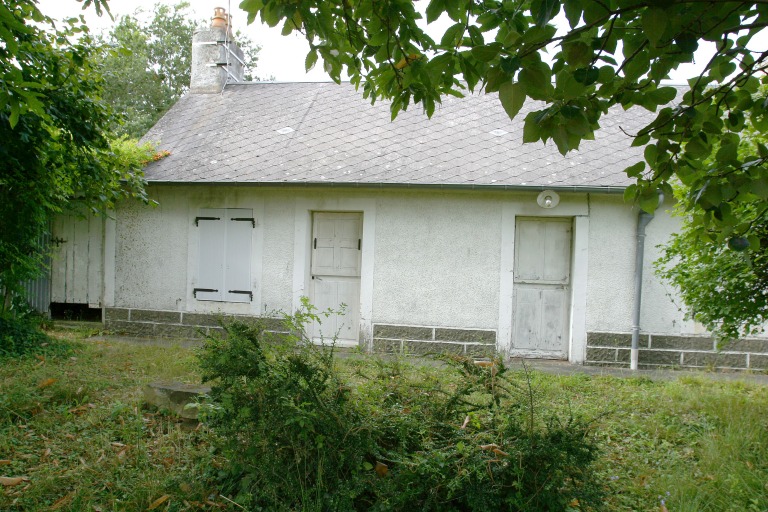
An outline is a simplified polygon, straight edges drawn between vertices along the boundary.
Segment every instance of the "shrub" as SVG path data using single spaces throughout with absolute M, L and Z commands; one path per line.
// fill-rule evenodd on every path
M 69 346 L 65 342 L 53 339 L 46 335 L 40 328 L 39 322 L 35 321 L 34 317 L 25 316 L 17 318 L 0 315 L 0 357 L 16 357 L 31 354 L 47 353 L 52 354 L 61 354 L 69 352 Z
M 225 327 L 226 339 L 207 338 L 200 359 L 204 380 L 217 378 L 211 392 L 212 406 L 208 411 L 207 418 L 220 440 L 231 465 L 218 476 L 226 486 L 225 492 L 235 493 L 235 501 L 251 510 L 292 510 L 296 509 L 353 510 L 355 498 L 364 491 L 360 477 L 366 457 L 373 449 L 370 434 L 363 429 L 364 423 L 359 410 L 351 400 L 351 393 L 333 369 L 332 349 L 304 343 L 296 345 L 300 338 L 288 335 L 288 343 L 267 331 L 261 322 L 251 326 L 235 323 Z
M 289 318 L 290 335 L 275 336 L 258 323 L 252 326 L 236 323 L 226 326 L 227 338 L 208 337 L 199 357 L 205 380 L 213 380 L 208 419 L 230 464 L 217 475 L 225 493 L 250 510 L 436 510 L 479 511 L 492 510 L 537 511 L 590 510 L 598 507 L 601 493 L 590 468 L 597 454 L 586 423 L 574 419 L 538 418 L 535 412 L 535 395 L 525 375 L 510 371 L 499 361 L 483 366 L 461 357 L 444 358 L 439 372 L 405 366 L 399 361 L 362 365 L 354 380 L 344 378 L 334 364 L 334 348 L 309 344 L 301 328 L 312 316 L 305 313 Z M 444 378 L 450 369 L 458 378 Z

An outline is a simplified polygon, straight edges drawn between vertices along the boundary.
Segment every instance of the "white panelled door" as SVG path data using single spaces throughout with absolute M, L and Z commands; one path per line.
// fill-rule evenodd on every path
M 559 358 L 566 358 L 568 351 L 570 298 L 571 244 L 572 223 L 570 219 L 518 218 L 516 222 L 515 248 L 512 347 L 512 354 Z
M 342 309 L 341 313 L 328 316 L 321 315 L 321 323 L 315 323 L 312 327 L 312 336 L 317 341 L 323 340 L 328 344 L 336 335 L 338 344 L 357 344 L 359 329 L 360 279 L 362 234 L 362 213 L 339 213 L 317 212 L 313 216 L 313 229 L 311 267 L 311 302 L 321 312 L 331 309 L 335 311 Z

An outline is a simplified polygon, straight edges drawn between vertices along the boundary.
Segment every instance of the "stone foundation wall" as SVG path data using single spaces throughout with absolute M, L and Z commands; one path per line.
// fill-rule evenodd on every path
M 430 353 L 449 353 L 471 357 L 482 358 L 494 357 L 496 350 L 496 331 L 492 330 L 448 328 L 401 325 L 373 324 L 373 350 L 377 353 L 389 353 L 423 355 Z
M 638 365 L 639 369 L 655 369 L 661 367 L 669 367 L 699 369 L 768 370 L 768 340 L 752 339 L 739 340 L 717 350 L 716 341 L 709 337 L 691 337 L 647 334 L 641 334 L 639 342 Z M 623 333 L 589 332 L 587 338 L 586 365 L 630 367 L 631 334 Z
M 250 323 L 260 320 L 266 322 L 268 330 L 282 331 L 282 320 L 275 318 L 261 318 L 239 315 L 226 315 L 172 311 L 150 310 L 126 308 L 105 308 L 104 321 L 106 329 L 121 334 L 142 337 L 161 337 L 195 339 L 200 339 L 209 334 L 216 333 L 223 335 L 224 331 L 220 326 L 220 321 L 235 320 Z

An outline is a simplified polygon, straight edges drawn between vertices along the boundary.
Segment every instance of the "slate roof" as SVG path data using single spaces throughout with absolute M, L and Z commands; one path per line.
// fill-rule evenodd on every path
M 159 142 L 159 149 L 171 151 L 170 156 L 148 165 L 145 171 L 149 182 L 189 183 L 336 184 L 360 186 L 375 185 L 529 187 L 575 187 L 604 188 L 624 187 L 632 182 L 621 171 L 642 158 L 640 150 L 630 147 L 631 138 L 623 132 L 634 133 L 653 117 L 642 109 L 616 110 L 603 118 L 595 141 L 583 141 L 580 150 L 561 157 L 554 143 L 522 144 L 523 119 L 528 111 L 542 109 L 542 104 L 529 100 L 513 122 L 505 114 L 496 94 L 479 94 L 460 99 L 446 96 L 430 121 L 420 107 L 412 106 L 391 122 L 388 102 L 377 102 L 374 106 L 349 84 L 319 83 L 250 83 L 227 86 L 222 94 L 186 94 L 143 139 Z

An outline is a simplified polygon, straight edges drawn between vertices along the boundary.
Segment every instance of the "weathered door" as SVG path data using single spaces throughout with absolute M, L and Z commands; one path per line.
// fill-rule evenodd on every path
M 335 336 L 340 344 L 356 344 L 358 340 L 359 326 L 360 280 L 362 233 L 362 213 L 337 213 L 315 212 L 313 218 L 313 228 L 311 270 L 312 303 L 321 312 L 331 309 L 340 312 L 326 317 L 321 314 L 321 323 L 315 323 L 312 327 L 312 335 L 315 340 L 329 343 Z
M 518 218 L 516 223 L 514 277 L 514 298 L 512 352 L 521 355 L 556 358 L 566 358 L 568 349 L 571 258 L 571 240 L 572 224 L 570 219 Z
M 51 303 L 85 304 L 93 308 L 101 307 L 101 297 L 103 282 L 103 221 L 100 217 L 92 216 L 82 219 L 72 215 L 60 215 L 55 218 L 53 224 L 54 251 L 52 255 L 51 274 Z

